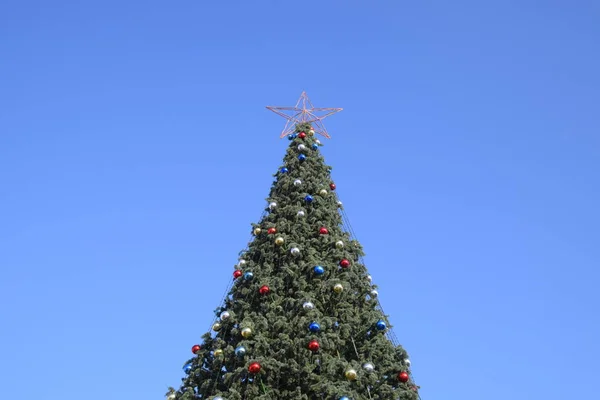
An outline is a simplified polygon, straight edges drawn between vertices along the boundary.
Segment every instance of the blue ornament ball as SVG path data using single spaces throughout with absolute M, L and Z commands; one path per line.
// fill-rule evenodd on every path
M 296 137 L 292 134 L 290 134 L 287 136 L 289 140 L 292 140 Z
M 315 333 L 319 332 L 320 330 L 320 325 L 316 322 L 311 322 L 309 326 L 309 331 Z
M 307 203 L 311 203 L 313 201 L 313 197 L 311 195 L 307 195 L 306 197 L 305 195 L 305 200 Z
M 192 371 L 193 367 L 192 369 L 192 364 L 190 363 L 184 365 L 183 370 L 186 374 L 188 374 Z
M 254 276 L 252 272 L 245 272 L 243 276 L 244 280 L 248 281 L 252 280 Z
M 311 147 L 312 147 L 313 150 L 317 150 L 319 146 L 317 145 L 319 144 L 313 143 Z
M 382 331 L 386 329 L 386 324 L 383 320 L 379 320 L 376 324 L 376 326 L 377 330 Z
M 343 396 L 338 399 L 340 400 L 350 400 L 350 398 L 346 396 Z
M 281 174 L 282 173 L 286 173 L 289 172 L 288 168 L 284 167 L 280 169 Z
M 298 157 L 298 160 L 303 161 L 306 159 L 306 155 L 302 154 L 301 153 Z
M 323 275 L 325 271 L 323 267 L 321 266 L 315 266 L 313 270 L 316 275 Z
M 246 351 L 245 347 L 241 346 L 240 346 L 235 349 L 235 355 L 238 357 L 244 357 L 246 355 Z

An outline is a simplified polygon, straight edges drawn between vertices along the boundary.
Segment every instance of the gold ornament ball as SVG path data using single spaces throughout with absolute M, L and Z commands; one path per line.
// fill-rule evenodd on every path
M 343 291 L 343 287 L 340 283 L 334 285 L 333 289 L 335 293 L 341 293 Z
M 241 332 L 241 335 L 245 338 L 249 338 L 251 336 L 252 332 L 250 328 L 243 328 Z
M 221 349 L 216 349 L 214 352 L 214 356 L 218 357 L 223 355 L 223 350 Z
M 314 129 L 310 129 L 309 131 L 309 135 L 314 135 L 315 132 Z
M 217 332 L 221 330 L 222 326 L 220 323 L 215 323 L 214 325 L 213 323 L 212 329 Z
M 319 192 L 320 195 L 322 196 L 326 196 L 328 193 L 329 192 L 325 189 L 321 189 Z
M 277 237 L 275 240 L 275 244 L 281 246 L 279 245 L 283 245 L 284 241 L 285 240 L 281 237 Z
M 257 228 L 259 227 L 255 228 L 253 232 L 254 232 L 254 235 L 258 236 L 261 232 L 262 231 L 261 228 Z
M 345 372 L 345 376 L 348 380 L 353 381 L 357 378 L 357 374 L 356 370 L 352 369 L 350 369 Z

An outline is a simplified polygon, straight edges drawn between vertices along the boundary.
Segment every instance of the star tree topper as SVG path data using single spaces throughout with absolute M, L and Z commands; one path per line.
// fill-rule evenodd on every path
M 331 138 L 328 133 L 322 122 L 323 119 L 342 110 L 342 108 L 315 108 L 310 101 L 305 91 L 301 95 L 294 108 L 292 107 L 283 107 L 267 106 L 266 108 L 285 118 L 287 121 L 283 131 L 282 132 L 280 138 L 282 138 L 295 131 L 295 126 L 300 123 L 310 123 L 312 126 L 315 132 L 327 138 Z

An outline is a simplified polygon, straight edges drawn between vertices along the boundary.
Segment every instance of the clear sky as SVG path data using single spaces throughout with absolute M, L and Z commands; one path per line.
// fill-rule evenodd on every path
M 367 254 L 365 259 L 401 343 L 409 351 L 423 400 L 590 399 L 598 395 L 600 244 L 600 142 L 598 124 L 600 112 L 600 3 L 596 1 L 467 0 L 397 1 L 63 1 L 4 0 L 0 5 L 0 389 L 4 398 L 62 400 L 162 399 L 168 385 L 178 386 L 190 348 L 210 326 L 237 259 L 250 237 L 250 223 L 257 221 L 288 141 L 278 139 L 284 120 L 263 108 L 267 105 L 293 105 L 303 89 L 316 106 L 345 108 L 324 122 L 332 136 L 323 149 L 351 223 Z

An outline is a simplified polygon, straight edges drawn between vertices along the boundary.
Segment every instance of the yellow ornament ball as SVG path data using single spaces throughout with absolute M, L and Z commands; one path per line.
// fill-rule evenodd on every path
M 277 237 L 275 240 L 275 244 L 281 246 L 279 245 L 283 245 L 284 241 L 285 240 L 281 237 Z
M 357 374 L 356 370 L 352 369 L 350 369 L 346 371 L 345 374 L 346 379 L 353 381 L 356 380 L 357 376 Z
M 214 356 L 218 357 L 223 355 L 223 350 L 221 349 L 216 349 L 214 352 Z
M 335 293 L 341 293 L 343 291 L 343 287 L 340 283 L 334 285 L 333 289 Z
M 321 189 L 319 192 L 320 195 L 322 196 L 326 196 L 328 193 L 329 192 L 325 189 Z
M 241 333 L 242 337 L 247 338 L 249 338 L 252 334 L 252 330 L 249 328 L 243 328 L 241 331 Z
M 258 236 L 261 232 L 262 231 L 261 228 L 257 228 L 259 227 L 255 228 L 253 232 L 254 234 L 254 235 Z
M 214 325 L 213 323 L 212 329 L 217 332 L 221 330 L 222 326 L 220 323 L 215 323 Z

